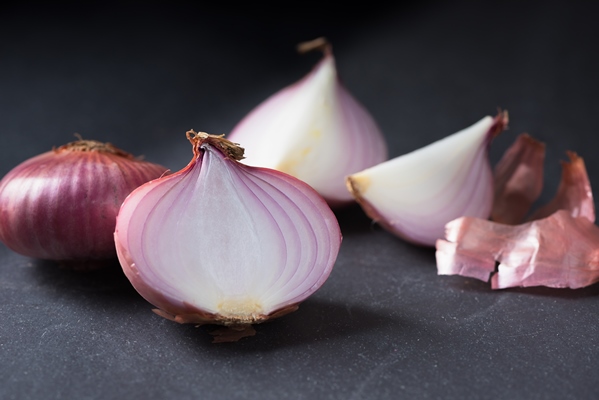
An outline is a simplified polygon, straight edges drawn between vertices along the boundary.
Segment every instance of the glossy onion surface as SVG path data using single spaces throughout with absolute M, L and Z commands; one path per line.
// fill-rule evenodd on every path
M 131 191 L 147 181 L 160 177 L 167 170 L 162 166 L 139 160 L 111 145 L 92 141 L 78 141 L 60 147 L 27 160 L 14 168 L 0 181 L 0 240 L 15 252 L 35 258 L 58 260 L 85 260 L 104 259 L 116 257 L 113 235 L 117 214 L 122 202 Z

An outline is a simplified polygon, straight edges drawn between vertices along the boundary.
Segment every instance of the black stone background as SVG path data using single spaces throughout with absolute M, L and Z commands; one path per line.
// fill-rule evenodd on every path
M 195 2 L 8 2 L 0 8 L 0 175 L 28 158 L 74 139 L 74 134 L 111 143 L 176 171 L 187 164 L 192 154 L 184 133 L 189 129 L 226 134 L 244 114 L 269 95 L 304 76 L 319 59 L 319 55 L 297 55 L 295 44 L 324 35 L 332 42 L 342 82 L 372 113 L 387 137 L 392 158 L 444 137 L 504 108 L 510 112 L 510 128 L 492 142 L 490 156 L 493 164 L 520 133 L 526 132 L 546 143 L 545 185 L 539 204 L 547 201 L 554 195 L 567 149 L 584 157 L 592 185 L 599 187 L 596 120 L 599 109 L 598 3 L 588 1 L 506 1 L 424 1 L 335 5 L 284 3 L 271 7 Z M 345 239 L 330 279 L 294 313 L 258 327 L 256 336 L 231 344 L 213 345 L 207 328 L 176 324 L 151 313 L 152 306 L 136 293 L 117 266 L 88 274 L 61 270 L 54 263 L 21 256 L 0 245 L 0 399 L 599 399 L 599 286 L 580 289 L 520 288 L 492 291 L 488 283 L 459 276 L 437 276 L 433 249 L 417 248 L 381 230 L 355 206 L 337 213 Z

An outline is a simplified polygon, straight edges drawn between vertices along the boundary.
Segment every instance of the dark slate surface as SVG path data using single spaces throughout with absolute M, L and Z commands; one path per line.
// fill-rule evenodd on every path
M 585 160 L 592 185 L 599 187 L 596 115 L 599 110 L 598 7 L 589 2 L 516 1 L 371 3 L 339 9 L 307 4 L 269 9 L 201 6 L 191 2 L 153 2 L 59 4 L 9 3 L 0 7 L 0 175 L 31 156 L 73 140 L 74 133 L 113 144 L 177 171 L 192 157 L 184 132 L 189 129 L 226 134 L 242 116 L 265 97 L 304 76 L 320 57 L 295 54 L 296 43 L 323 35 L 331 40 L 344 84 L 374 115 L 388 139 L 391 156 L 403 154 L 457 131 L 502 108 L 510 111 L 510 128 L 490 146 L 493 163 L 522 131 L 547 143 L 545 186 L 540 203 L 554 195 L 566 150 L 576 150 Z M 232 344 L 213 345 L 207 328 L 181 325 L 158 317 L 130 285 L 116 264 L 102 271 L 80 273 L 59 269 L 55 263 L 20 256 L 0 244 L 0 399 L 599 399 L 599 286 L 573 290 L 534 288 L 492 291 L 487 283 L 462 277 L 437 275 L 433 249 L 416 248 L 372 225 L 357 206 L 337 213 L 345 237 L 335 269 L 326 284 L 294 313 L 257 328 L 257 335 Z

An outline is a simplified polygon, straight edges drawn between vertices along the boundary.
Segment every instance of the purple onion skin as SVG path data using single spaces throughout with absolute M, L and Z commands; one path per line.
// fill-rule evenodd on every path
M 68 261 L 102 260 L 116 258 L 116 250 L 113 235 L 120 206 L 128 194 L 140 185 L 163 175 L 167 169 L 157 164 L 139 160 L 110 144 L 86 140 L 73 142 L 26 160 L 7 173 L 0 182 L 0 239 L 9 249 L 26 256 L 41 259 Z

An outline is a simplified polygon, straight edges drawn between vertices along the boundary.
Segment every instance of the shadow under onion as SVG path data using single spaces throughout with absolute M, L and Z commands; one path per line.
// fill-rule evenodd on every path
M 250 338 L 245 338 L 236 342 L 212 344 L 211 331 L 219 327 L 212 325 L 205 325 L 198 327 L 191 324 L 181 325 L 179 330 L 181 334 L 201 346 L 204 352 L 206 348 L 223 349 L 231 351 L 260 352 L 310 344 L 315 342 L 331 340 L 340 337 L 348 337 L 369 332 L 382 332 L 387 330 L 397 334 L 407 322 L 400 317 L 387 315 L 380 311 L 359 306 L 326 301 L 312 298 L 301 304 L 298 310 L 282 318 L 255 325 L 256 335 Z
M 124 274 L 117 258 L 113 260 L 108 260 L 103 267 L 91 270 L 79 270 L 62 266 L 58 261 L 32 259 L 32 274 L 40 285 L 51 286 L 58 290 L 60 294 L 75 297 L 80 300 L 85 299 L 91 303 L 99 303 L 101 307 L 111 304 L 118 307 L 131 302 L 147 303 L 135 290 Z

